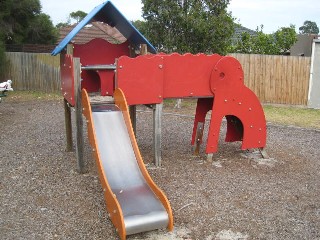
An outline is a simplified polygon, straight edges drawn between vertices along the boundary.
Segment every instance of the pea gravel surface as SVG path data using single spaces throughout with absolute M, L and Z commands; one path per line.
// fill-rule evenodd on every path
M 203 145 L 200 156 L 192 156 L 190 142 L 193 120 L 192 116 L 164 113 L 162 120 L 162 166 L 158 168 L 153 165 L 152 142 L 152 113 L 141 106 L 137 115 L 137 140 L 146 165 L 155 182 L 166 194 L 173 209 L 175 228 L 172 233 L 162 230 L 129 236 L 128 239 L 204 239 L 208 240 L 219 239 L 320 239 L 320 132 L 316 130 L 268 124 L 267 159 L 262 159 L 258 151 L 240 151 L 241 143 L 224 143 L 225 123 L 222 124 L 219 151 L 214 156 L 214 162 L 207 162 Z M 86 163 L 85 174 L 78 174 L 76 170 L 76 160 L 74 152 L 66 152 L 63 102 L 58 100 L 29 100 L 9 99 L 0 103 L 0 122 L 1 126 L 0 143 L 1 148 L 0 163 L 0 239 L 119 239 L 117 234 L 108 217 L 101 187 L 85 130 L 85 145 L 84 152 Z

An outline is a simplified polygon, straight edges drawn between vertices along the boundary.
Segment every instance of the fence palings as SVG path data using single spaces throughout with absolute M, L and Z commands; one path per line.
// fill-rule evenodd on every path
M 242 65 L 245 74 L 244 78 L 246 86 L 247 86 L 256 93 L 261 102 L 268 103 L 302 105 L 307 105 L 310 71 L 311 57 L 289 56 L 266 55 L 246 54 L 229 54 L 238 59 Z
M 52 56 L 46 53 L 33 53 L 11 52 L 7 52 L 6 56 L 9 61 L 9 66 L 6 75 L 8 79 L 12 79 L 13 83 L 13 88 L 16 90 L 33 90 L 42 91 L 50 93 L 60 91 L 60 56 Z

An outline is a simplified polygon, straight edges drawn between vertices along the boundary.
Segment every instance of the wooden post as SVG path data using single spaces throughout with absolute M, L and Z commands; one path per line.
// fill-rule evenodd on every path
M 66 99 L 64 98 L 65 121 L 66 139 L 67 144 L 66 151 L 68 152 L 72 152 L 73 150 L 72 130 L 71 113 L 71 112 L 70 108 Z
M 66 48 L 66 53 L 72 55 L 73 55 L 73 44 L 68 44 Z
M 155 104 L 153 108 L 153 144 L 154 158 L 154 162 L 157 167 L 161 166 L 161 120 L 163 104 L 162 103 L 160 104 Z
M 269 157 L 269 156 L 266 151 L 265 148 L 259 148 L 259 151 L 262 156 L 264 159 L 268 159 Z
M 80 60 L 79 58 L 75 58 L 73 59 L 74 69 L 74 75 L 75 97 L 75 107 L 76 129 L 76 148 L 77 166 L 79 174 L 84 172 L 84 167 L 83 146 L 83 124 L 82 113 L 81 92 L 81 69 Z
M 213 161 L 213 153 L 209 153 L 208 155 L 207 153 L 207 162 L 212 163 Z
M 148 53 L 147 50 L 147 44 L 141 44 L 140 47 L 140 55 L 146 55 Z
M 198 122 L 197 127 L 196 135 L 195 140 L 195 146 L 196 144 L 194 152 L 195 155 L 199 155 L 201 142 L 202 142 L 204 127 L 204 122 Z

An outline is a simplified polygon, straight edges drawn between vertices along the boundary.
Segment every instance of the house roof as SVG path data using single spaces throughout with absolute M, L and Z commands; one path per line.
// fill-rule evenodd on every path
M 146 44 L 148 48 L 148 51 L 152 53 L 156 53 L 155 49 L 147 39 L 131 24 L 109 0 L 96 7 L 80 22 L 73 29 L 56 47 L 51 54 L 56 55 L 60 53 L 67 45 L 80 31 L 82 29 L 89 23 L 94 22 L 102 22 L 107 24 L 111 27 L 116 28 L 128 41 L 134 45 Z
M 251 36 L 255 36 L 257 35 L 257 31 L 252 30 L 248 28 L 242 26 L 238 24 L 237 24 L 234 29 L 234 34 L 231 39 L 232 39 L 232 42 L 236 42 L 241 39 L 241 37 L 242 33 L 246 32 Z
M 127 39 L 114 27 L 112 27 L 105 23 L 101 22 L 91 22 L 91 24 L 89 24 L 82 28 L 74 37 L 71 41 L 74 43 L 79 44 L 84 44 L 96 38 L 100 38 L 114 44 L 119 44 L 125 42 Z M 58 42 L 60 42 L 67 36 L 69 32 L 71 32 L 73 28 L 75 28 L 76 24 L 75 24 L 59 28 L 59 35 Z

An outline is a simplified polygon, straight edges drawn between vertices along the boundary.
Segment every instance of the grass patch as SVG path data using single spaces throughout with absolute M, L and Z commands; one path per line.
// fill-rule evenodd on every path
M 303 108 L 299 107 L 289 106 L 283 106 L 265 105 L 263 106 L 266 118 L 268 122 L 284 125 L 292 125 L 307 128 L 313 128 L 320 129 L 320 110 Z M 196 99 L 183 99 L 181 106 L 181 109 L 174 108 L 176 103 L 176 99 L 165 99 L 164 102 L 164 111 L 169 112 L 174 112 L 191 115 L 194 115 L 197 101 Z
M 301 127 L 310 128 L 315 128 L 320 129 L 320 110 L 313 109 L 299 108 L 295 107 L 277 106 L 276 106 L 267 105 L 263 106 L 265 113 L 265 114 L 267 121 L 284 125 L 293 125 Z
M 3 101 L 22 101 L 41 100 L 61 100 L 62 98 L 61 94 L 55 93 L 46 93 L 38 91 L 15 91 L 11 92 L 7 92 L 7 97 L 5 97 L 4 96 Z
M 193 99 L 191 98 L 189 99 L 182 99 L 181 108 L 192 108 L 192 109 L 196 107 L 197 101 L 197 99 Z M 174 108 L 177 102 L 177 99 L 165 99 L 164 102 L 164 108 Z

